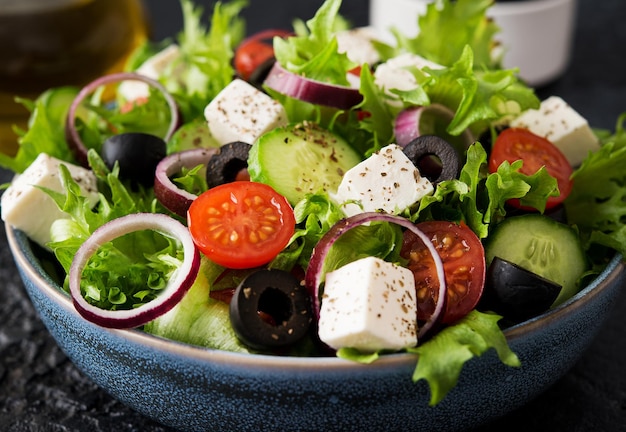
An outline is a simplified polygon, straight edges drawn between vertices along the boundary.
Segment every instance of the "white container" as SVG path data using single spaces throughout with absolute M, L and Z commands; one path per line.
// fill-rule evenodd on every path
M 501 30 L 496 36 L 505 51 L 503 62 L 505 68 L 519 67 L 521 77 L 531 86 L 544 85 L 556 79 L 564 73 L 569 63 L 576 16 L 576 0 L 529 0 L 522 1 L 497 2 L 488 11 L 488 16 L 492 17 Z M 418 31 L 418 16 L 424 13 L 428 4 L 434 0 L 370 0 L 370 25 L 387 37 L 389 27 L 395 27 L 408 36 L 415 36 Z

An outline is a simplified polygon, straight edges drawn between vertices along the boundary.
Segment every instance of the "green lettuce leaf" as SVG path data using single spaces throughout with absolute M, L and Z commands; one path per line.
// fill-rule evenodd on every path
M 317 11 L 314 17 L 307 21 L 305 25 L 294 26 L 296 35 L 287 39 L 275 38 L 273 43 L 276 59 L 284 68 L 296 74 L 302 75 L 315 80 L 340 85 L 348 85 L 346 73 L 356 65 L 348 59 L 345 53 L 338 53 L 338 43 L 335 35 L 337 31 L 344 27 L 345 22 L 338 15 L 342 0 L 326 0 Z
M 192 0 L 181 0 L 184 28 L 177 37 L 182 55 L 178 61 L 171 65 L 171 70 L 183 70 L 182 74 L 163 74 L 160 80 L 174 96 L 184 117 L 188 121 L 202 116 L 206 104 L 231 82 L 234 75 L 232 63 L 235 48 L 245 35 L 245 21 L 240 16 L 241 10 L 248 4 L 247 0 L 237 0 L 215 3 L 208 30 L 202 23 L 204 8 L 193 4 Z
M 66 143 L 65 136 L 65 120 L 70 104 L 78 93 L 78 89 L 73 87 L 61 87 L 48 90 L 43 93 L 34 101 L 19 99 L 21 103 L 29 109 L 31 113 L 27 131 L 18 131 L 18 141 L 19 147 L 14 157 L 0 152 L 0 165 L 16 173 L 21 173 L 33 162 L 40 153 L 45 153 L 58 159 L 70 162 L 75 160 Z
M 516 76 L 514 70 L 476 70 L 474 66 L 474 54 L 470 46 L 465 46 L 457 60 L 453 62 L 451 66 L 441 69 L 428 69 L 428 74 L 413 72 L 417 82 L 427 94 L 430 103 L 439 103 L 451 109 L 455 114 L 446 131 L 452 135 L 459 135 L 468 127 L 477 136 L 489 127 L 490 122 L 498 122 L 518 114 L 525 110 L 538 107 L 540 102 L 532 89 L 522 84 Z M 399 94 L 405 105 L 414 105 L 413 101 L 405 99 L 404 94 Z
M 502 331 L 498 325 L 501 316 L 489 313 L 485 313 L 474 310 L 453 325 L 445 328 L 437 333 L 429 340 L 412 348 L 407 348 L 405 351 L 419 355 L 418 360 L 412 379 L 416 382 L 422 379 L 426 380 L 429 386 L 431 394 L 430 405 L 433 406 L 439 403 L 456 385 L 464 364 L 471 359 L 481 356 L 490 349 L 495 349 L 500 361 L 508 366 L 517 367 L 521 365 L 519 358 L 510 348 Z M 343 348 L 337 351 L 338 357 L 366 364 L 376 361 L 385 352 L 363 353 L 351 348 Z
M 100 200 L 96 208 L 92 209 L 86 197 L 82 195 L 80 188 L 73 179 L 66 166 L 60 165 L 60 178 L 64 189 L 62 193 L 43 188 L 52 198 L 60 209 L 71 217 L 58 220 L 51 225 L 51 241 L 48 245 L 53 251 L 62 267 L 68 272 L 73 258 L 81 244 L 98 228 L 109 221 L 129 214 L 141 212 L 162 212 L 163 208 L 159 205 L 154 197 L 152 189 L 144 190 L 143 188 L 132 190 L 119 180 L 117 164 L 111 172 L 93 149 L 88 152 L 90 165 L 99 181 Z M 118 253 L 122 264 L 118 266 L 113 260 L 106 265 L 105 271 L 119 274 L 125 271 L 124 267 L 132 261 L 141 262 L 146 275 L 152 273 L 155 267 L 159 267 L 158 260 L 163 259 L 162 266 L 159 272 L 166 275 L 170 273 L 173 263 L 163 255 L 167 250 L 172 257 L 176 257 L 178 252 L 173 243 L 147 231 L 144 236 L 117 240 L 114 249 L 106 250 L 102 254 L 108 253 L 111 258 Z M 105 298 L 109 296 L 101 294 L 98 298 Z M 93 282 L 96 285 L 102 286 L 101 282 Z M 133 294 L 126 293 L 130 299 Z M 110 278 L 118 278 L 112 274 Z M 103 261 L 110 258 L 102 257 Z M 103 286 L 102 291 L 107 291 Z
M 435 405 L 441 401 L 451 389 L 455 387 L 464 364 L 472 358 L 480 356 L 491 348 L 495 349 L 501 362 L 512 367 L 519 367 L 521 364 L 516 354 L 510 350 L 504 335 L 497 324 L 502 317 L 494 314 L 484 313 L 474 310 L 455 324 L 440 331 L 434 337 L 423 344 L 407 350 L 420 356 L 413 377 L 414 382 L 423 379 L 428 382 L 431 392 L 430 405 Z
M 246 353 L 251 351 L 239 341 L 230 323 L 228 304 L 210 298 L 210 283 L 217 278 L 223 269 L 203 258 L 198 276 L 190 289 L 185 296 L 171 311 L 144 325 L 143 330 L 154 335 L 173 340 L 194 345 L 221 350 Z
M 392 30 L 397 40 L 397 44 L 401 49 L 418 54 L 434 62 L 444 66 L 451 66 L 461 55 L 467 44 L 475 54 L 477 68 L 492 68 L 498 67 L 498 59 L 493 55 L 493 51 L 496 46 L 493 40 L 494 35 L 499 32 L 499 28 L 486 14 L 487 9 L 493 4 L 495 0 L 438 0 L 427 5 L 426 13 L 418 17 L 418 23 L 419 33 L 413 38 L 408 38 L 396 30 Z M 435 35 L 446 35 L 439 38 Z
M 565 210 L 569 221 L 577 226 L 587 240 L 585 245 L 589 248 L 593 244 L 603 245 L 615 250 L 626 256 L 626 207 L 624 203 L 626 199 L 626 172 L 624 168 L 626 164 L 626 132 L 623 128 L 623 123 L 626 118 L 625 112 L 618 120 L 615 134 L 605 138 L 602 147 L 597 151 L 589 155 L 573 173 L 574 186 L 564 203 Z
M 556 180 L 548 174 L 544 167 L 531 176 L 519 173 L 523 161 L 517 161 L 513 164 L 503 163 L 495 173 L 487 173 L 487 154 L 481 144 L 476 142 L 467 149 L 466 162 L 462 168 L 459 178 L 439 183 L 433 194 L 422 198 L 418 207 L 410 216 L 413 221 L 428 220 L 438 220 L 463 221 L 481 238 L 486 238 L 492 226 L 502 220 L 506 214 L 505 203 L 510 199 L 519 198 L 521 203 L 543 211 L 548 197 L 558 194 L 558 188 Z
M 299 202 L 294 207 L 294 214 L 296 221 L 296 230 L 290 241 L 289 246 L 278 255 L 269 266 L 277 269 L 290 270 L 298 264 L 301 268 L 306 269 L 313 249 L 321 238 L 331 227 L 345 216 L 339 207 L 329 198 L 327 194 L 318 193 L 316 194 L 308 194 Z
M 362 68 L 360 75 L 360 91 L 364 100 L 355 108 L 368 114 L 357 123 L 357 128 L 361 129 L 369 135 L 368 139 L 360 139 L 360 143 L 368 143 L 365 145 L 361 144 L 360 150 L 365 154 L 370 154 L 375 151 L 392 142 L 394 137 L 394 119 L 397 113 L 393 112 L 389 104 L 385 103 L 385 98 L 383 90 L 375 84 L 373 75 L 369 68 Z M 355 134 L 346 133 L 344 136 L 350 136 Z

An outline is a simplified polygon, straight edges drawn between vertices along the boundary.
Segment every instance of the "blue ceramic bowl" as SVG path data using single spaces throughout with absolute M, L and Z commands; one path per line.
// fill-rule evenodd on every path
M 513 368 L 502 365 L 492 350 L 466 364 L 455 389 L 438 405 L 429 408 L 429 390 L 424 381 L 413 383 L 411 377 L 417 358 L 407 354 L 391 355 L 371 365 L 362 365 L 336 358 L 292 358 L 239 354 L 199 348 L 157 338 L 136 330 L 110 330 L 88 323 L 75 311 L 69 298 L 44 270 L 25 235 L 6 226 L 8 241 L 28 294 L 46 326 L 68 357 L 90 378 L 114 397 L 141 413 L 162 423 L 182 430 L 263 431 L 295 430 L 314 431 L 423 430 L 461 430 L 474 427 L 518 408 L 546 389 L 570 369 L 602 325 L 601 317 L 606 315 L 619 288 L 625 281 L 625 266 L 617 256 L 597 279 L 573 298 L 558 308 L 506 331 L 511 348 L 521 358 L 522 368 Z

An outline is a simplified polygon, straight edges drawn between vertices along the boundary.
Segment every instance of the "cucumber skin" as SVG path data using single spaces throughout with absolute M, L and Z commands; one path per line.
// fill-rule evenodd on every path
M 571 297 L 579 291 L 578 280 L 588 268 L 588 261 L 577 232 L 571 227 L 542 214 L 528 214 L 508 218 L 495 228 L 485 245 L 485 256 L 488 267 L 495 256 L 508 260 L 543 277 L 561 285 L 562 289 L 552 307 L 559 305 Z M 531 244 L 548 246 L 541 251 L 537 247 L 533 248 Z M 550 253 L 549 258 L 544 255 Z
M 344 139 L 314 123 L 306 122 L 286 126 L 275 129 L 261 136 L 251 147 L 248 160 L 248 172 L 252 181 L 264 183 L 272 187 L 294 205 L 310 193 L 326 192 L 331 193 L 336 192 L 344 173 L 362 161 L 362 156 L 347 143 Z

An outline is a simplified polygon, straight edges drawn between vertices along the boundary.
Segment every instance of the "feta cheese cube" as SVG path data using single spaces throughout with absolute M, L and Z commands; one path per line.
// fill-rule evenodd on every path
M 351 263 L 327 274 L 321 306 L 318 331 L 320 339 L 325 343 L 335 349 L 350 347 L 365 352 L 372 352 L 383 349 L 396 350 L 417 345 L 417 307 L 414 277 L 410 270 L 374 257 L 367 257 Z
M 510 127 L 524 128 L 551 141 L 566 157 L 572 166 L 576 167 L 585 159 L 589 152 L 593 152 L 599 149 L 600 145 L 599 141 L 592 131 L 586 119 L 584 118 L 560 97 L 552 96 L 542 101 L 538 110 L 527 110 L 510 122 Z
M 392 105 L 393 100 L 399 98 L 390 90 L 394 90 L 408 91 L 417 88 L 418 84 L 413 73 L 408 69 L 413 68 L 422 69 L 426 67 L 433 69 L 441 69 L 444 67 L 427 59 L 418 55 L 410 53 L 405 53 L 391 59 L 379 65 L 374 72 L 374 81 L 377 86 L 384 90 L 391 100 Z
M 53 222 L 58 219 L 70 217 L 61 211 L 50 196 L 35 186 L 41 186 L 59 192 L 65 192 L 60 179 L 59 166 L 62 162 L 69 170 L 72 177 L 80 187 L 82 192 L 88 199 L 93 208 L 99 199 L 95 176 L 92 171 L 79 166 L 63 162 L 42 152 L 23 173 L 17 176 L 1 197 L 1 215 L 3 220 L 14 227 L 25 232 L 31 239 L 44 247 L 51 240 L 50 229 Z
M 149 58 L 143 63 L 139 67 L 136 71 L 137 73 L 152 79 L 158 80 L 162 73 L 168 70 L 180 56 L 180 49 L 177 44 L 172 44 L 156 54 Z M 118 88 L 118 92 L 125 100 L 130 101 L 149 97 L 150 91 L 149 85 L 140 81 L 127 80 L 122 82 Z M 172 75 L 176 76 L 183 69 L 172 71 Z
M 240 141 L 253 144 L 259 136 L 268 131 L 287 124 L 287 115 L 280 103 L 241 79 L 235 79 L 218 94 L 205 108 L 204 115 L 213 136 L 222 145 L 236 141 Z
M 340 205 L 348 217 L 363 212 L 377 211 L 381 210 L 388 213 L 396 214 L 400 213 L 434 190 L 432 183 L 426 178 L 421 176 L 419 170 L 404 153 L 401 147 L 395 144 L 389 144 L 346 172 L 333 198 Z
M 379 61 L 380 57 L 372 42 L 377 39 L 376 31 L 371 27 L 360 27 L 338 32 L 336 36 L 338 44 L 338 51 L 345 54 L 350 60 L 360 65 L 364 64 L 373 65 Z

